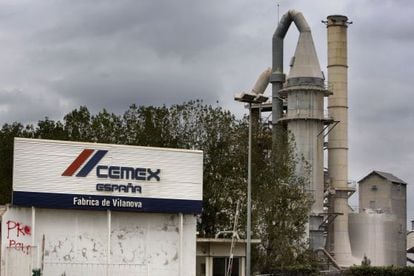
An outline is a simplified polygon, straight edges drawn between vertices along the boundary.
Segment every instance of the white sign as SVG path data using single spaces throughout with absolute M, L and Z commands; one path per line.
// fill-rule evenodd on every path
M 56 208 L 131 210 L 131 211 L 201 213 L 203 156 L 201 151 L 171 149 L 118 145 L 15 138 L 14 153 L 13 196 L 13 204 L 17 205 Z

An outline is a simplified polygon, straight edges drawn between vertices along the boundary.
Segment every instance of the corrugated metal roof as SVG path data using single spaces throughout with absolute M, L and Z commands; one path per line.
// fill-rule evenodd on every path
M 357 182 L 359 183 L 363 181 L 368 177 L 373 174 L 375 174 L 381 177 L 394 183 L 403 184 L 407 184 L 406 182 L 390 173 L 375 170 L 373 171 L 359 181 Z

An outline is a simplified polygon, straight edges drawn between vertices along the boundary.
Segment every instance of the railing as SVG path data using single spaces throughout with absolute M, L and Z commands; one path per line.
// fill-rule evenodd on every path
M 300 113 L 299 114 L 289 115 L 289 113 L 287 112 L 285 113 L 283 113 L 280 119 L 303 119 L 301 118 L 305 119 L 306 115 L 307 117 L 308 115 Z M 324 110 L 323 113 L 323 115 L 319 118 L 315 116 L 311 116 L 311 118 L 319 119 L 321 120 L 328 121 L 332 121 L 333 119 L 329 114 L 327 110 Z

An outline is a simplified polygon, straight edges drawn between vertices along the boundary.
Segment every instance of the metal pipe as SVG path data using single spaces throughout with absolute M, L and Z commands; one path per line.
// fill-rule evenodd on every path
M 283 111 L 283 102 L 279 95 L 279 90 L 281 90 L 285 81 L 285 75 L 283 72 L 284 39 L 289 28 L 293 21 L 300 33 L 306 32 L 310 32 L 310 28 L 302 14 L 294 10 L 290 10 L 285 14 L 283 15 L 273 35 L 272 42 L 272 73 L 270 77 L 270 81 L 272 84 L 272 126 L 273 130 L 272 135 L 272 139 L 273 145 L 275 145 L 278 131 L 278 120 L 282 117 Z
M 251 92 L 257 94 L 263 94 L 267 87 L 269 83 L 269 79 L 272 71 L 271 68 L 268 68 L 260 74 L 256 82 L 253 87 Z
M 251 258 L 251 186 L 252 170 L 251 166 L 252 160 L 252 124 L 253 118 L 252 107 L 252 103 L 259 104 L 264 102 L 268 100 L 268 97 L 261 95 L 264 91 L 268 83 L 267 78 L 268 72 L 264 71 L 260 76 L 254 87 L 257 90 L 252 90 L 252 93 L 242 93 L 235 96 L 235 100 L 241 102 L 248 103 L 249 111 L 249 117 L 248 152 L 248 187 L 247 196 L 248 200 L 247 205 L 247 227 L 246 231 L 247 239 L 246 250 L 247 258 L 246 267 L 247 275 L 250 276 Z M 261 112 L 255 112 L 257 121 Z
M 283 57 L 284 43 L 284 39 L 289 28 L 292 22 L 294 22 L 297 28 L 300 33 L 306 32 L 310 32 L 310 28 L 304 17 L 302 13 L 294 10 L 290 10 L 285 14 L 283 15 L 274 33 L 272 41 L 272 54 L 273 52 L 272 66 L 273 72 L 278 72 L 283 73 Z
M 184 224 L 183 213 L 179 213 L 179 275 L 181 276 L 185 275 L 183 273 L 183 256 L 184 238 L 184 232 L 183 234 Z
M 31 210 L 32 212 L 31 220 L 32 218 L 32 227 L 31 231 L 32 239 L 31 243 L 32 243 L 31 247 L 30 251 L 31 249 L 30 255 L 31 253 L 31 259 L 32 269 L 34 269 L 33 265 L 34 263 L 34 255 L 32 251 L 35 247 L 35 243 L 36 227 L 36 210 L 34 206 L 33 205 Z M 36 267 L 36 269 L 39 268 L 39 262 L 38 264 L 39 259 L 38 258 L 39 254 L 37 254 Z M 37 246 L 36 249 L 37 253 L 39 253 L 39 249 Z M 28 248 L 27 250 L 29 250 Z
M 246 251 L 246 274 L 247 276 L 251 276 L 251 172 L 252 154 L 251 150 L 252 142 L 252 112 L 251 103 L 249 103 L 249 117 L 248 150 L 248 180 L 247 203 L 247 228 L 246 232 L 247 236 Z
M 32 222 L 31 220 L 32 226 L 31 233 L 32 239 L 31 244 L 32 242 L 32 247 L 36 246 L 35 245 L 36 226 L 35 224 L 36 222 L 36 210 L 34 206 L 33 205 L 31 209 L 32 213 L 31 211 L 32 218 L 31 216 Z
M 107 212 L 107 256 L 106 271 L 106 275 L 109 276 L 111 275 L 110 271 L 111 257 L 111 231 L 112 225 L 111 227 L 112 222 L 111 215 L 111 210 L 108 209 Z

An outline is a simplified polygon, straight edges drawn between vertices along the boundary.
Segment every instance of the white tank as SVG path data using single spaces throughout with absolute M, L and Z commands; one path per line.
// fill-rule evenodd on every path
M 388 266 L 393 265 L 404 266 L 405 262 L 399 264 L 399 255 L 407 253 L 401 252 L 398 245 L 395 241 L 405 237 L 406 233 L 396 230 L 397 217 L 392 214 L 378 213 L 372 210 L 363 211 L 365 212 L 349 214 L 349 233 L 352 237 L 351 241 L 351 245 L 353 256 L 362 261 L 365 255 L 371 262 L 371 265 L 376 266 Z

